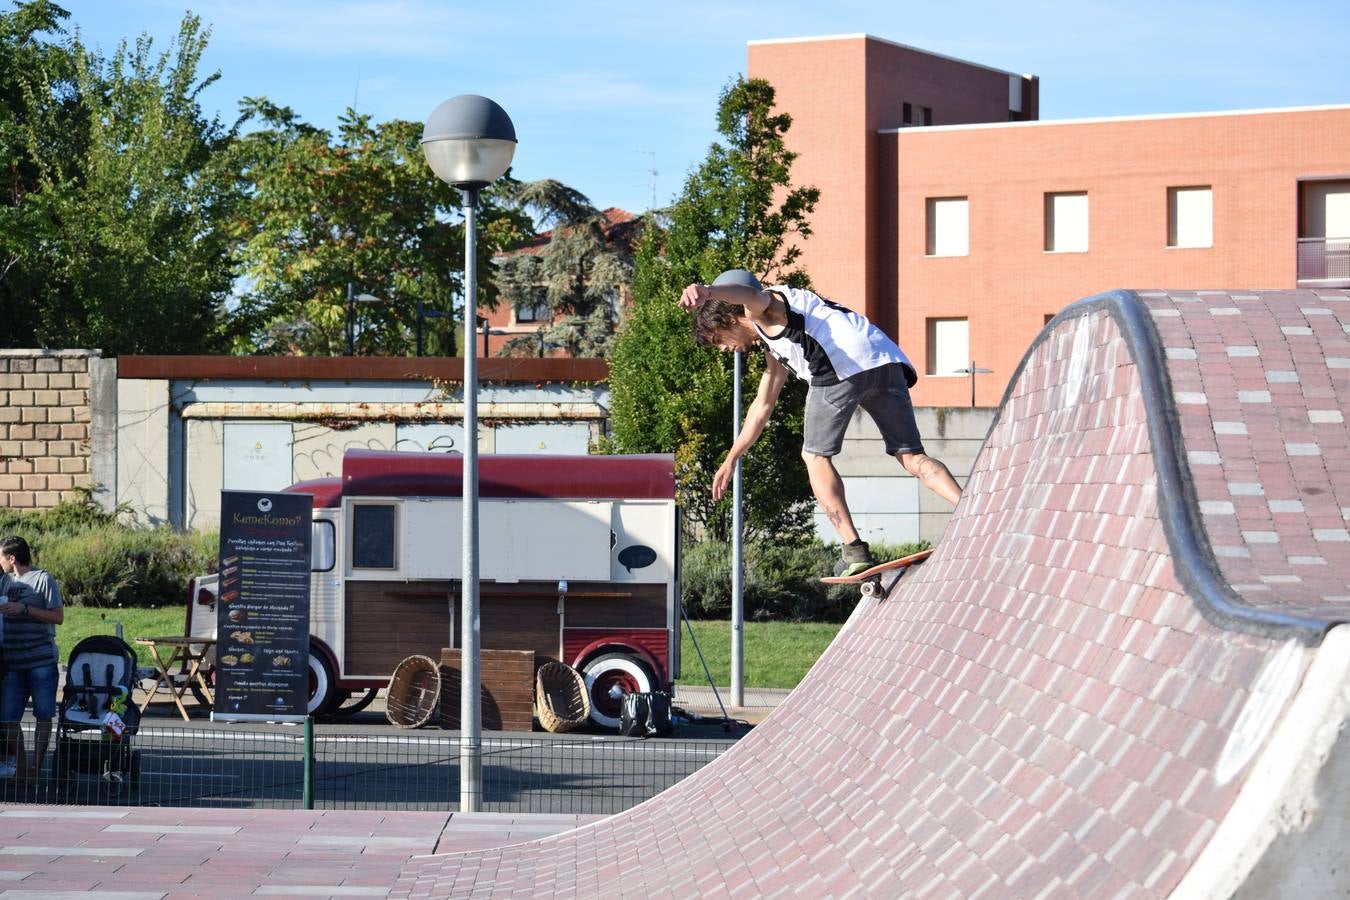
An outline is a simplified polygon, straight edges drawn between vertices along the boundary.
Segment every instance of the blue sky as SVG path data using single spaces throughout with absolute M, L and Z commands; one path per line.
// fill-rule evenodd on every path
M 262 95 L 296 110 L 305 120 L 330 129 L 348 105 L 381 121 L 398 118 L 422 121 L 441 100 L 464 92 L 488 95 L 509 111 L 520 139 L 513 170 L 519 179 L 556 178 L 587 194 L 598 207 L 619 206 L 638 211 L 670 201 L 715 138 L 715 105 L 721 87 L 745 69 L 748 40 L 862 33 L 1041 79 L 1041 119 L 1053 119 L 1350 103 L 1350 20 L 1343 0 L 1192 2 L 1188 0 L 970 2 L 689 0 L 673 4 L 433 0 L 196 0 L 59 0 L 86 42 L 111 53 L 119 40 L 148 33 L 165 48 L 189 7 L 213 30 L 203 72 L 219 69 L 223 78 L 203 96 L 204 107 L 232 122 L 240 97 Z

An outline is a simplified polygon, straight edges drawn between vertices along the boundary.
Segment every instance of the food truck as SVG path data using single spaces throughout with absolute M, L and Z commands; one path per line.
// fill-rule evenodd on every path
M 617 728 L 624 694 L 669 689 L 679 671 L 679 512 L 675 500 L 674 461 L 670 455 L 561 456 L 557 455 L 481 455 L 478 460 L 480 637 L 482 649 L 533 650 L 536 667 L 554 659 L 575 667 L 585 677 L 596 725 Z M 460 588 L 462 577 L 462 455 L 444 453 L 347 450 L 340 477 L 300 482 L 284 490 L 313 496 L 309 673 L 311 714 L 348 713 L 364 707 L 404 658 L 418 653 L 439 660 L 442 647 L 460 647 Z M 186 635 L 216 637 L 217 575 L 201 575 L 189 587 Z

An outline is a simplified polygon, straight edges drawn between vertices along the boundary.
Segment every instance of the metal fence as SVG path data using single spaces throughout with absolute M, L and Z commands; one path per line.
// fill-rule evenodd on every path
M 0 779 L 0 802 L 178 807 L 457 810 L 459 798 L 459 733 L 439 730 L 395 732 L 318 729 L 307 738 L 303 726 L 201 724 L 197 727 L 144 725 L 122 745 L 111 744 L 87 732 L 64 732 L 53 739 L 41 776 L 30 780 Z M 527 735 L 483 738 L 483 812 L 610 814 L 638 804 L 698 770 L 734 744 L 734 739 L 625 739 L 582 734 L 578 736 Z M 27 748 L 33 748 L 32 722 L 25 722 Z

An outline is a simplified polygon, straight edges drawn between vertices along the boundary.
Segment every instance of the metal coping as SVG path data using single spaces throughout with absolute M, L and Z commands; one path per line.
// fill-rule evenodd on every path
M 1037 336 L 1012 375 L 989 429 L 995 429 L 1016 383 L 1037 348 L 1062 322 L 1106 310 L 1118 326 L 1137 369 L 1159 489 L 1158 506 L 1177 576 L 1203 618 L 1217 627 L 1273 639 L 1295 639 L 1306 645 L 1315 647 L 1332 627 L 1350 619 L 1325 619 L 1310 615 L 1255 608 L 1247 604 L 1224 578 L 1202 523 L 1194 482 L 1180 456 L 1183 444 L 1178 413 L 1160 339 L 1146 305 L 1133 290 L 1117 290 L 1086 298 L 1070 305 L 1053 318 Z

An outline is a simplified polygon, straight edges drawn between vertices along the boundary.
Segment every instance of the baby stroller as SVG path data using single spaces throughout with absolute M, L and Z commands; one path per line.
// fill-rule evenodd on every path
M 112 792 L 139 785 L 140 753 L 133 746 L 141 714 L 132 700 L 132 691 L 137 679 L 137 657 L 131 647 L 119 638 L 109 635 L 94 635 L 79 641 L 71 651 L 57 723 L 53 770 L 62 785 L 72 786 L 79 774 L 98 776 Z

